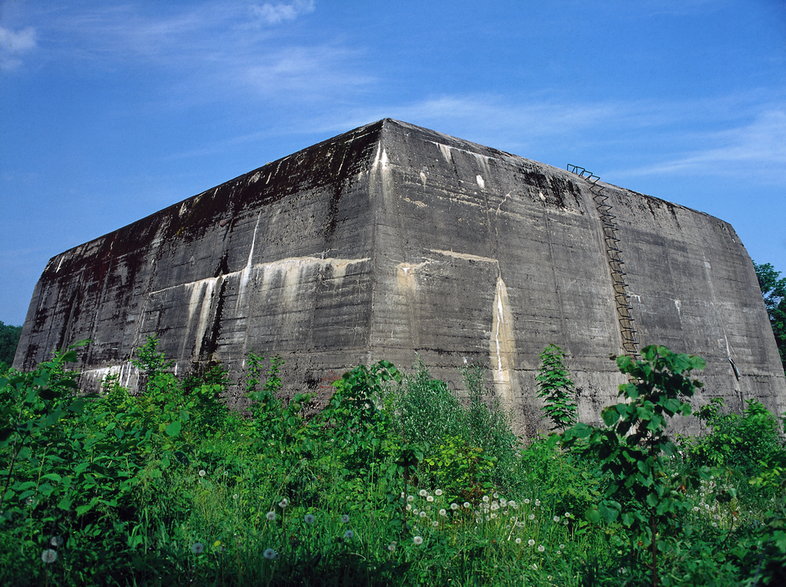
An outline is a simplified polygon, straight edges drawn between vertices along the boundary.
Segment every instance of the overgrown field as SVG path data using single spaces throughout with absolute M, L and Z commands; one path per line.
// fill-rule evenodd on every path
M 691 414 L 689 400 L 699 384 L 692 378 L 704 363 L 698 358 L 648 346 L 640 362 L 620 356 L 616 364 L 631 380 L 620 389 L 620 403 L 605 410 L 600 428 L 575 422 L 575 393 L 558 348 L 546 349 L 538 384 L 554 433 L 525 444 L 516 438 L 483 386 L 484 372 L 472 367 L 464 372 L 470 402 L 463 404 L 420 365 L 406 375 L 387 362 L 353 369 L 339 380 L 328 408 L 315 414 L 305 394 L 286 402 L 279 399 L 281 361 L 248 356 L 249 414 L 230 412 L 220 400 L 228 382 L 220 365 L 197 376 L 177 378 L 151 338 L 134 359 L 144 374 L 145 392 L 134 396 L 110 379 L 99 396 L 81 395 L 67 366 L 79 349 L 66 351 L 28 374 L 10 370 L 0 376 L 0 584 L 467 585 L 785 584 L 786 580 L 786 455 L 780 421 L 754 400 L 742 414 L 727 413 L 716 401 Z M 670 416 L 700 418 L 708 433 L 698 438 L 670 438 L 665 427 Z

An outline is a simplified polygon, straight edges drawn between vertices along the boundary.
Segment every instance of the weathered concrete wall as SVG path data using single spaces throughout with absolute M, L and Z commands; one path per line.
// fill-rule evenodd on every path
M 159 335 L 162 349 L 177 359 L 178 370 L 211 360 L 222 360 L 239 378 L 245 353 L 280 354 L 287 360 L 286 381 L 290 392 L 305 387 L 319 390 L 342 371 L 360 362 L 385 358 L 407 367 L 419 356 L 436 374 L 461 387 L 459 367 L 476 362 L 489 366 L 489 380 L 519 431 L 530 435 L 541 426 L 534 381 L 540 351 L 549 343 L 559 344 L 571 355 L 569 365 L 582 391 L 580 408 L 584 419 L 597 419 L 600 407 L 614 400 L 621 377 L 608 357 L 621 352 L 621 338 L 599 215 L 586 181 L 567 172 L 397 121 L 384 120 L 342 135 L 268 165 L 52 259 L 36 288 L 14 364 L 28 368 L 58 347 L 86 337 L 94 341 L 84 359 L 85 384 L 95 383 L 109 372 L 120 372 L 122 381 L 133 385 L 136 375 L 126 360 L 149 333 Z M 723 396 L 735 408 L 747 397 L 758 397 L 777 412 L 786 409 L 786 386 L 750 259 L 730 226 L 716 218 L 653 198 L 606 185 L 617 224 L 639 340 L 701 355 L 708 360 L 706 396 Z

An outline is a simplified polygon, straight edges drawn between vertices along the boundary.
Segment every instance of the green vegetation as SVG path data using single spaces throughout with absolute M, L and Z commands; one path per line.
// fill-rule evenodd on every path
M 560 347 L 550 343 L 540 355 L 541 366 L 536 377 L 538 388 L 538 396 L 544 399 L 543 413 L 552 421 L 552 430 L 562 430 L 576 423 L 577 415 L 576 392 L 574 384 L 564 364 L 565 355 Z
M 22 327 L 7 325 L 0 321 L 0 370 L 9 367 L 13 361 L 21 333 Z
M 779 351 L 784 369 L 786 371 L 786 277 L 781 277 L 781 273 L 768 263 L 760 265 L 754 263 L 754 266 L 770 321 Z
M 281 399 L 281 359 L 248 355 L 245 415 L 228 409 L 222 399 L 228 382 L 220 364 L 185 378 L 175 377 L 153 338 L 132 359 L 144 377 L 142 394 L 131 394 L 110 377 L 99 395 L 77 394 L 76 375 L 67 368 L 79 349 L 68 349 L 26 374 L 7 369 L 0 379 L 0 584 L 305 584 L 350 585 L 485 584 L 506 585 L 783 584 L 786 564 L 786 452 L 777 419 L 756 401 L 741 414 L 726 413 L 717 401 L 690 415 L 688 400 L 699 385 L 690 374 L 702 367 L 701 359 L 652 346 L 642 350 L 642 361 L 621 357 L 616 362 L 630 382 L 620 387 L 622 402 L 603 411 L 603 425 L 569 424 L 576 407 L 558 348 L 546 349 L 540 382 L 555 382 L 545 404 L 565 402 L 553 423 L 566 431 L 523 444 L 512 433 L 484 384 L 486 373 L 476 366 L 465 370 L 467 402 L 459 402 L 444 383 L 431 377 L 423 364 L 406 374 L 387 362 L 357 367 L 342 375 L 326 408 L 317 412 L 308 393 Z M 700 418 L 708 433 L 698 438 L 670 438 L 665 424 L 676 414 Z

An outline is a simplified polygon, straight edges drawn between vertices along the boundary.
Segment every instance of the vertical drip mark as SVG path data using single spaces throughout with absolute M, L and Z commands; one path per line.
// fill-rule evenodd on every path
M 512 376 L 514 358 L 516 354 L 516 348 L 513 330 L 513 320 L 506 286 L 501 276 L 497 276 L 497 280 L 493 305 L 492 334 L 490 341 L 490 355 L 494 385 L 497 396 L 501 398 L 509 412 L 513 408 L 514 400 Z
M 257 234 L 262 213 L 260 212 L 257 217 L 255 225 L 248 257 L 247 262 L 243 269 L 241 270 L 239 278 L 238 295 L 236 306 L 236 311 L 241 308 L 245 300 L 245 293 L 250 277 L 253 265 L 253 259 Z

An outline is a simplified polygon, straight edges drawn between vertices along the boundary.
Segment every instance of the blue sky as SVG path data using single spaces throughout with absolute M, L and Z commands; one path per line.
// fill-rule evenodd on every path
M 603 180 L 712 214 L 732 223 L 756 262 L 770 262 L 786 275 L 786 43 L 786 3 L 781 0 L 496 1 L 282 0 L 186 2 L 70 0 L 46 1 L 0 0 L 0 280 L 0 321 L 22 324 L 35 282 L 50 257 L 277 158 L 344 131 L 384 117 L 396 118 L 561 167 L 573 162 L 597 172 Z

